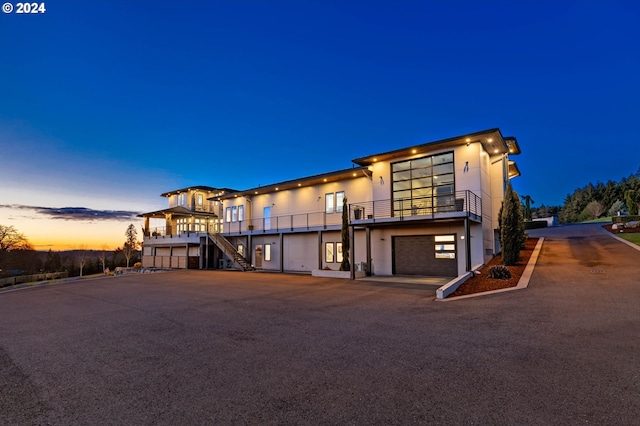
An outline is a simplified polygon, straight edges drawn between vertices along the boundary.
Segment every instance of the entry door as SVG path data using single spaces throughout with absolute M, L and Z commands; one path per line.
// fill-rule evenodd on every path
M 393 259 L 393 274 L 402 275 L 411 275 L 434 276 L 454 277 L 458 275 L 455 245 L 455 235 L 446 236 L 445 243 L 441 242 L 442 236 L 424 235 L 417 236 L 395 236 L 392 241 Z
M 264 207 L 263 211 L 264 223 L 264 230 L 269 230 L 271 229 L 271 225 L 270 221 L 271 213 L 270 214 L 271 207 Z
M 262 267 L 263 251 L 263 249 L 262 245 L 257 245 L 255 249 L 255 259 L 254 266 L 258 268 Z

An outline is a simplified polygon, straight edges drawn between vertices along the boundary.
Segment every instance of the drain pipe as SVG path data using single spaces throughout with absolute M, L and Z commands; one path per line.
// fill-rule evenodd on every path
M 470 272 L 472 268 L 471 263 L 471 244 L 470 237 L 471 239 L 470 231 L 470 227 L 469 218 L 467 217 L 464 222 L 464 228 L 466 244 L 466 272 Z

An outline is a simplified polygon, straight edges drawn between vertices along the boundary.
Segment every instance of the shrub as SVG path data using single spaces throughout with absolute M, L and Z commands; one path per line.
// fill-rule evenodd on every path
M 489 275 L 488 273 L 489 278 L 498 279 L 504 280 L 509 279 L 512 277 L 510 272 L 508 268 L 506 266 L 500 265 L 495 265 L 489 268 Z
M 526 235 L 524 231 L 524 223 L 521 205 L 518 194 L 512 188 L 508 183 L 507 187 L 502 205 L 500 216 L 500 236 L 502 251 L 503 263 L 506 265 L 513 265 L 518 261 L 520 254 L 520 250 L 524 245 L 526 241 Z
M 136 268 L 140 268 L 142 267 L 142 263 L 140 262 L 136 262 L 133 267 Z

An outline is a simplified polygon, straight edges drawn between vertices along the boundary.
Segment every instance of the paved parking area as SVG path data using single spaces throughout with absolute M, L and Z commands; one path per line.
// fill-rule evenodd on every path
M 637 424 L 640 413 L 640 341 L 640 290 L 637 275 L 640 253 L 602 234 L 586 239 L 577 228 L 567 234 L 548 235 L 528 290 L 446 303 L 434 302 L 435 290 L 375 282 L 334 280 L 305 276 L 217 271 L 188 271 L 102 279 L 40 287 L 0 294 L 0 424 L 385 424 Z

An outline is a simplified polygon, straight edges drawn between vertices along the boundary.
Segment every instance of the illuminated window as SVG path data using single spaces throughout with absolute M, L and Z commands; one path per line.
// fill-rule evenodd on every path
M 434 237 L 435 247 L 435 258 L 440 259 L 456 259 L 456 252 L 455 235 L 437 235 Z
M 263 254 L 264 258 L 264 261 L 271 261 L 271 244 L 265 244 L 264 246 L 264 250 Z
M 231 222 L 231 217 L 232 219 L 231 212 L 231 207 L 226 207 L 225 212 L 225 218 L 226 222 Z
M 203 204 L 203 200 L 204 202 L 203 196 L 202 194 L 198 194 L 197 197 L 197 204 L 198 206 L 202 206 Z
M 244 221 L 244 207 L 245 206 L 241 205 L 239 206 L 238 207 L 238 220 L 240 221 Z
M 334 243 L 332 242 L 330 243 L 325 243 L 325 262 L 330 263 L 331 263 L 335 262 L 335 258 Z
M 336 243 L 336 262 L 341 263 L 343 260 L 343 248 L 342 243 Z
M 455 194 L 454 163 L 453 152 L 441 154 L 404 161 L 392 164 L 392 187 L 394 216 L 404 216 L 427 215 L 436 212 L 455 211 Z

